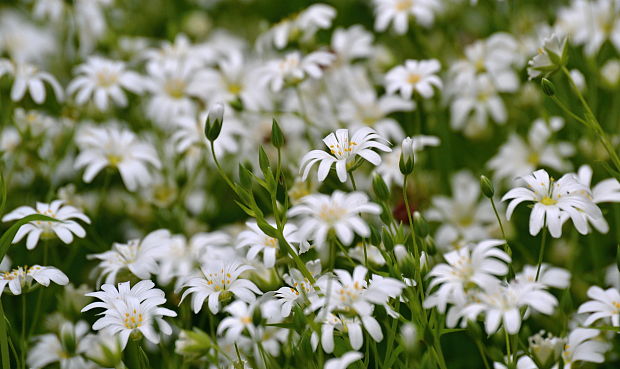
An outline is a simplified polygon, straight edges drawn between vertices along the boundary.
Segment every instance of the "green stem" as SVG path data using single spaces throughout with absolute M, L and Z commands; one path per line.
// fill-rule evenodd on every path
M 542 237 L 537 266 L 537 270 L 535 278 L 535 282 L 537 282 L 539 278 L 541 267 L 542 262 L 546 244 L 547 233 L 547 229 L 548 228 L 544 227 Z
M 483 346 L 479 339 L 476 339 L 475 342 L 477 347 L 479 351 L 485 367 L 485 369 L 490 369 L 490 367 L 488 361 L 488 360 L 484 351 L 484 347 Z
M 26 322 L 27 318 L 26 313 L 26 296 L 23 290 L 21 295 L 22 305 L 22 314 L 21 335 L 22 343 L 21 356 L 21 360 L 22 368 L 26 369 L 26 352 L 28 345 L 27 346 L 26 327 Z
M 510 344 L 509 335 L 505 327 L 504 326 L 505 339 L 506 345 L 507 357 L 508 363 L 507 363 L 509 367 L 511 367 L 510 364 L 512 364 L 512 358 Z
M 124 361 L 127 368 L 136 369 L 142 369 L 139 350 L 139 341 L 134 340 L 130 338 L 125 349 L 124 354 Z
M 586 119 L 590 124 L 591 129 L 596 133 L 599 139 L 608 153 L 617 170 L 620 171 L 620 158 L 614 148 L 605 132 L 583 96 L 579 90 L 566 67 L 562 67 L 562 71 L 566 76 L 573 91 L 579 99 L 585 110 Z
M 0 299 L 0 353 L 2 364 L 2 369 L 10 369 L 10 365 L 8 347 L 8 337 L 6 324 L 5 315 L 2 305 L 2 301 Z
M 503 239 L 506 241 L 504 248 L 506 253 L 511 256 L 512 253 L 509 245 L 508 244 L 504 228 L 500 217 L 495 204 L 494 199 L 490 196 L 490 201 L 497 220 L 502 234 Z

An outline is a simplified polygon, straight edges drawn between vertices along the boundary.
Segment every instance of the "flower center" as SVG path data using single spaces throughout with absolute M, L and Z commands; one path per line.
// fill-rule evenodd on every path
M 540 161 L 540 157 L 538 153 L 534 152 L 533 152 L 528 155 L 527 160 L 530 164 L 532 164 L 536 166 Z
M 557 201 L 553 199 L 548 196 L 545 196 L 540 202 L 544 205 L 549 206 L 554 205 L 558 202 Z
M 167 94 L 173 98 L 178 99 L 183 98 L 186 86 L 186 82 L 180 79 L 171 79 L 166 82 L 164 88 Z
M 122 160 L 122 157 L 118 155 L 114 154 L 109 154 L 108 157 L 109 164 L 114 167 L 118 165 Z
M 129 329 L 133 329 L 137 328 L 141 326 L 143 322 L 143 316 L 141 313 L 137 313 L 137 309 L 132 309 L 134 310 L 130 313 L 125 313 L 124 316 L 124 326 Z
M 222 269 L 218 272 L 210 273 L 206 276 L 207 281 L 207 285 L 212 287 L 216 292 L 225 291 L 232 282 L 232 277 L 230 273 L 225 273 L 224 269 Z
M 351 153 L 354 150 L 354 146 L 358 145 L 357 144 L 357 143 L 353 141 L 348 141 L 341 143 L 339 142 L 334 145 L 330 145 L 329 148 L 331 153 L 339 159 L 341 159 L 348 158 Z
M 341 220 L 346 213 L 346 209 L 336 206 L 323 205 L 319 213 L 319 216 L 322 220 L 331 225 Z
M 412 73 L 408 75 L 408 80 L 407 78 L 408 83 L 413 84 L 415 84 L 419 82 L 422 78 L 422 77 L 420 74 L 416 73 Z
M 118 75 L 115 73 L 111 73 L 110 71 L 103 69 L 105 70 L 98 71 L 96 74 L 97 85 L 101 87 L 109 87 L 116 84 L 118 79 Z
M 409 9 L 413 4 L 413 1 L 411 0 L 401 0 L 396 2 L 395 7 L 397 11 L 405 11 Z
M 275 248 L 277 245 L 277 239 L 272 237 L 268 237 L 265 241 L 265 246 L 272 247 L 270 248 Z

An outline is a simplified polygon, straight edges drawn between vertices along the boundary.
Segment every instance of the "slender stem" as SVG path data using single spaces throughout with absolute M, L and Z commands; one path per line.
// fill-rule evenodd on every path
M 486 369 L 490 369 L 490 367 L 488 361 L 488 360 L 484 351 L 484 348 L 482 344 L 479 339 L 476 339 L 475 342 L 478 349 L 482 358 L 485 368 Z
M 567 78 L 571 87 L 583 106 L 586 112 L 586 119 L 590 124 L 590 126 L 595 132 L 608 153 L 617 170 L 620 170 L 620 158 L 614 148 L 605 132 L 583 96 L 579 90 L 566 67 L 562 67 L 562 71 Z
M 235 190 L 235 187 L 232 181 L 231 181 L 223 170 L 217 158 L 217 156 L 214 149 L 214 142 L 210 142 L 209 144 L 212 155 L 213 158 L 219 173 L 222 177 L 227 183 L 231 189 Z
M 543 231 L 541 243 L 539 255 L 537 267 L 537 270 L 535 278 L 535 282 L 537 282 L 539 278 L 542 262 L 546 244 L 547 232 L 547 228 L 545 227 L 544 226 Z
M 504 326 L 505 340 L 506 344 L 507 358 L 509 366 L 509 368 L 511 363 L 512 365 L 512 358 L 510 344 L 509 335 L 505 327 Z
M 412 214 L 409 203 L 407 193 L 407 186 L 408 176 L 405 174 L 403 182 L 403 198 L 406 209 L 407 214 L 411 233 L 412 237 L 412 241 L 414 249 L 414 255 L 416 258 L 416 263 L 419 263 L 419 251 L 417 247 L 417 243 L 415 241 L 415 232 L 413 224 Z
M 0 353 L 2 364 L 2 369 L 10 369 L 10 365 L 8 347 L 8 337 L 6 324 L 5 315 L 2 305 L 2 301 L 0 299 Z
M 353 191 L 357 191 L 356 183 L 353 175 L 353 172 L 349 172 L 350 175 L 349 175 L 351 182 Z
M 503 238 L 506 242 L 504 246 L 505 251 L 510 257 L 512 253 L 509 245 L 508 244 L 504 228 L 500 217 L 498 212 L 493 198 L 491 196 L 490 200 L 492 207 L 499 225 L 502 235 Z
M 26 296 L 23 290 L 21 295 L 22 305 L 22 314 L 21 335 L 22 343 L 21 356 L 21 360 L 22 368 L 26 369 L 26 352 L 27 348 L 26 325 L 27 316 L 26 315 Z
M 584 120 L 580 117 L 571 111 L 558 97 L 554 95 L 555 96 L 551 96 L 551 99 L 566 113 L 574 119 L 576 120 L 587 127 L 589 127 L 589 124 Z

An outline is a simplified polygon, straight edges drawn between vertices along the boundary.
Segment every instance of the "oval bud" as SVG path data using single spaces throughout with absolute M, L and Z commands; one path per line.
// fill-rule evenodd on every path
M 401 147 L 401 154 L 399 162 L 399 169 L 403 175 L 408 175 L 412 173 L 414 168 L 415 158 L 414 159 L 413 141 L 410 137 L 406 137 L 402 142 Z
M 556 92 L 554 84 L 548 79 L 546 78 L 542 78 L 541 82 L 541 86 L 544 93 L 549 96 L 554 96 Z
M 205 135 L 208 140 L 212 142 L 216 140 L 220 133 L 222 128 L 223 119 L 224 111 L 224 105 L 221 103 L 216 103 L 209 110 L 205 126 Z
M 379 200 L 385 201 L 389 200 L 390 196 L 390 192 L 385 182 L 381 176 L 377 174 L 375 174 L 372 184 L 373 190 L 375 194 Z
M 484 175 L 480 175 L 480 184 L 483 195 L 488 198 L 492 198 L 494 195 L 494 187 L 492 183 L 489 179 L 489 178 Z

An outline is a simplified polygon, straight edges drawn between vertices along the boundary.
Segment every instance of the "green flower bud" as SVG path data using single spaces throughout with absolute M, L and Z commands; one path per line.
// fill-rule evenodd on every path
M 544 93 L 549 96 L 554 96 L 556 92 L 554 84 L 548 79 L 546 78 L 542 78 L 541 82 L 541 86 Z
M 414 227 L 415 232 L 418 237 L 425 238 L 429 233 L 429 228 L 428 224 L 422 215 L 417 211 L 415 211 L 413 215 Z
M 282 131 L 278 123 L 274 117 L 272 124 L 271 139 L 271 141 L 272 145 L 277 148 L 281 148 L 284 144 L 284 136 Z
M 408 175 L 412 173 L 414 168 L 415 158 L 414 159 L 413 141 L 410 137 L 406 137 L 402 142 L 401 147 L 401 154 L 399 162 L 399 169 L 403 175 Z
M 379 200 L 385 201 L 389 200 L 390 196 L 390 192 L 385 182 L 381 176 L 377 174 L 375 174 L 372 184 L 373 188 L 373 190 L 375 194 Z
M 494 195 L 494 187 L 492 183 L 489 179 L 489 178 L 484 175 L 480 175 L 480 184 L 483 195 L 488 198 L 492 198 Z
M 216 103 L 209 111 L 206 122 L 205 127 L 205 135 L 207 139 L 211 142 L 215 141 L 218 137 L 221 131 L 222 127 L 224 111 L 224 105 L 220 103 Z

